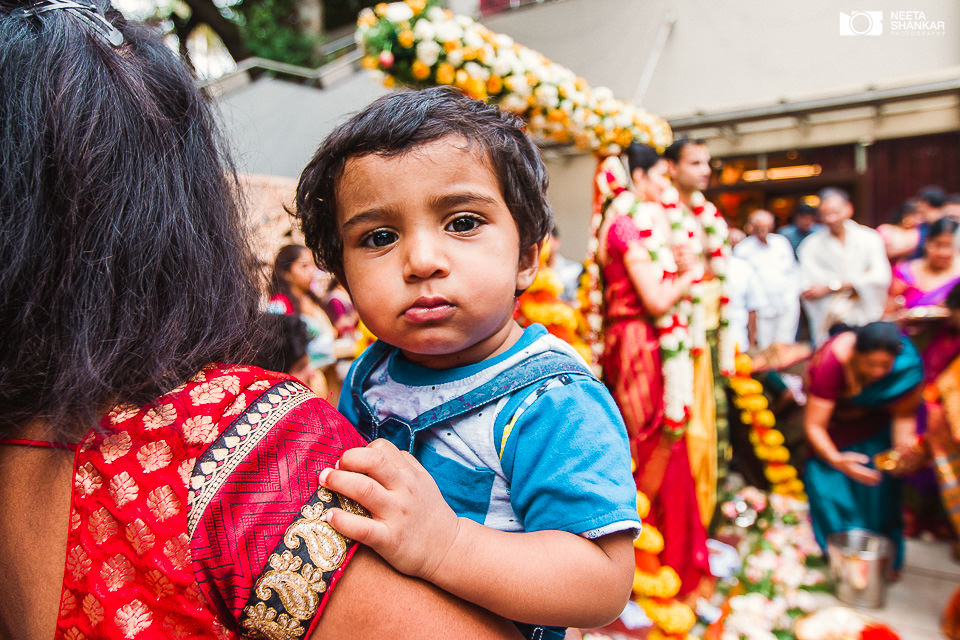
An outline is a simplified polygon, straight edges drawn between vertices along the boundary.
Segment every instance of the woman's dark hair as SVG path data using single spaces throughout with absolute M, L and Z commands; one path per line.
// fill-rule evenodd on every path
M 461 136 L 468 148 L 479 145 L 498 180 L 502 194 L 518 228 L 521 249 L 540 242 L 553 227 L 553 215 L 546 199 L 548 176 L 537 148 L 523 130 L 523 123 L 517 117 L 469 97 L 452 87 L 437 87 L 423 90 L 394 92 L 380 98 L 329 134 L 301 175 L 296 196 L 296 210 L 307 244 L 313 251 L 317 263 L 342 278 L 342 240 L 337 222 L 337 187 L 348 159 L 374 154 L 388 158 L 397 156 L 446 136 Z
M 645 173 L 661 159 L 655 148 L 649 145 L 633 142 L 626 148 L 626 153 L 629 170 L 632 176 L 634 171 L 638 169 Z
M 867 324 L 854 330 L 856 335 L 855 350 L 859 353 L 868 353 L 878 351 L 884 351 L 894 356 L 900 355 L 903 347 L 899 330 L 894 323 L 879 321 Z
M 299 298 L 293 294 L 287 278 L 293 263 L 297 261 L 304 252 L 308 251 L 307 247 L 297 244 L 284 245 L 278 252 L 268 284 L 268 291 L 269 295 L 283 294 L 288 298 L 296 313 L 301 313 Z M 315 304 L 322 306 L 322 300 L 311 291 L 307 291 L 307 295 L 312 299 Z
M 263 336 L 259 343 L 254 362 L 257 366 L 273 371 L 288 372 L 308 353 L 307 346 L 311 339 L 306 325 L 299 315 L 264 313 L 261 317 L 259 323 L 263 331 Z
M 947 308 L 951 310 L 960 310 L 960 282 L 959 282 L 953 286 L 945 298 L 944 303 Z
M 103 0 L 96 3 L 123 36 L 123 44 L 114 48 L 85 21 L 62 9 L 27 17 L 12 12 L 25 4 L 0 0 L 0 320 L 4 333 L 0 354 L 0 434 L 36 419 L 48 422 L 55 438 L 72 439 L 96 424 L 98 416 L 117 403 L 142 405 L 181 384 L 209 361 L 246 360 L 251 354 L 249 331 L 258 312 L 257 266 L 241 232 L 234 171 L 227 161 L 210 107 L 195 86 L 190 73 L 151 27 L 127 22 Z
M 929 242 L 933 239 L 942 235 L 956 235 L 957 229 L 960 228 L 960 222 L 948 217 L 943 217 L 930 224 L 926 235 L 925 242 Z

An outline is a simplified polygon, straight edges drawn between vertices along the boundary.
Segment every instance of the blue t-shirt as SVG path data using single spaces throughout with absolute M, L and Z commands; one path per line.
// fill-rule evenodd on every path
M 508 351 L 480 363 L 444 370 L 423 368 L 404 359 L 397 349 L 376 342 L 351 366 L 338 409 L 368 438 L 384 436 L 412 452 L 432 475 L 448 503 L 460 515 L 503 531 L 561 530 L 592 538 L 627 529 L 640 530 L 625 425 L 611 396 L 570 346 L 533 324 Z M 450 419 L 450 407 L 462 407 Z

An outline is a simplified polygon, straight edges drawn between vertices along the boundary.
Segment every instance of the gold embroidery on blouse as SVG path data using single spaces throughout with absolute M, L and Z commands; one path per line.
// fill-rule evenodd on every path
M 272 591 L 276 593 L 287 613 L 300 620 L 309 620 L 319 607 L 321 594 L 326 591 L 327 586 L 323 578 L 323 571 L 304 562 L 289 551 L 285 551 L 281 554 L 274 554 L 270 557 L 269 564 L 273 570 L 265 572 L 258 582 L 255 594 L 264 601 L 270 598 Z
M 332 571 L 339 567 L 342 563 L 347 550 L 347 540 L 328 524 L 320 519 L 325 510 L 323 503 L 307 504 L 301 510 L 302 518 L 294 522 L 287 530 L 284 536 L 284 542 L 290 549 L 297 549 L 300 545 L 300 540 L 304 542 L 311 561 L 322 571 Z
M 302 638 L 319 608 L 330 578 L 343 564 L 351 541 L 320 519 L 327 507 L 343 505 L 350 512 L 364 514 L 364 509 L 355 503 L 347 505 L 347 500 L 321 487 L 312 502 L 301 507 L 300 516 L 287 529 L 281 543 L 268 560 L 269 568 L 259 578 L 253 595 L 244 610 L 241 625 L 252 632 L 253 636 L 275 640 L 297 640 Z
M 270 640 L 286 640 L 300 638 L 304 635 L 305 631 L 299 621 L 285 614 L 278 614 L 274 609 L 267 607 L 265 603 L 259 601 L 256 605 L 245 607 L 241 626 L 250 631 L 249 636 L 253 638 L 264 638 Z

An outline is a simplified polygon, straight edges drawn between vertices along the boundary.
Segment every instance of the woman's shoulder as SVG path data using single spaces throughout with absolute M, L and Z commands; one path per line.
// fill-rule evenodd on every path
M 327 403 L 290 376 L 244 365 L 214 364 L 147 407 L 114 409 L 82 443 L 76 462 L 74 518 L 111 543 L 85 550 L 79 541 L 76 551 L 93 570 L 93 579 L 68 567 L 67 586 L 77 593 L 91 592 L 98 576 L 119 563 L 138 575 L 164 575 L 163 584 L 196 600 L 202 593 L 233 619 L 230 626 L 256 625 L 271 617 L 295 615 L 306 632 L 320 614 L 330 591 L 352 555 L 353 545 L 319 520 L 324 510 L 331 507 L 357 508 L 318 486 L 318 472 L 336 464 L 345 449 L 366 444 L 348 422 Z M 259 580 L 309 566 L 317 595 L 308 611 L 283 597 L 263 598 L 254 589 Z M 181 603 L 175 598 L 154 611 L 158 617 L 176 614 Z M 298 534 L 309 542 L 305 546 L 293 540 Z

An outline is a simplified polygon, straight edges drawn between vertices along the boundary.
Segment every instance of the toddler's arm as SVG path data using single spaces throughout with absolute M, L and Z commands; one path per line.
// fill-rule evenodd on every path
M 372 513 L 369 519 L 339 510 L 328 510 L 326 520 L 344 535 L 370 546 L 399 571 L 429 581 L 440 588 L 502 616 L 522 622 L 557 626 L 598 627 L 618 617 L 626 603 L 632 586 L 633 564 L 631 533 L 625 530 L 590 540 L 562 531 L 507 533 L 488 528 L 456 515 L 447 505 L 430 475 L 411 455 L 380 439 L 365 448 L 349 449 L 341 458 L 338 470 L 326 469 L 321 475 L 321 484 L 363 504 Z

